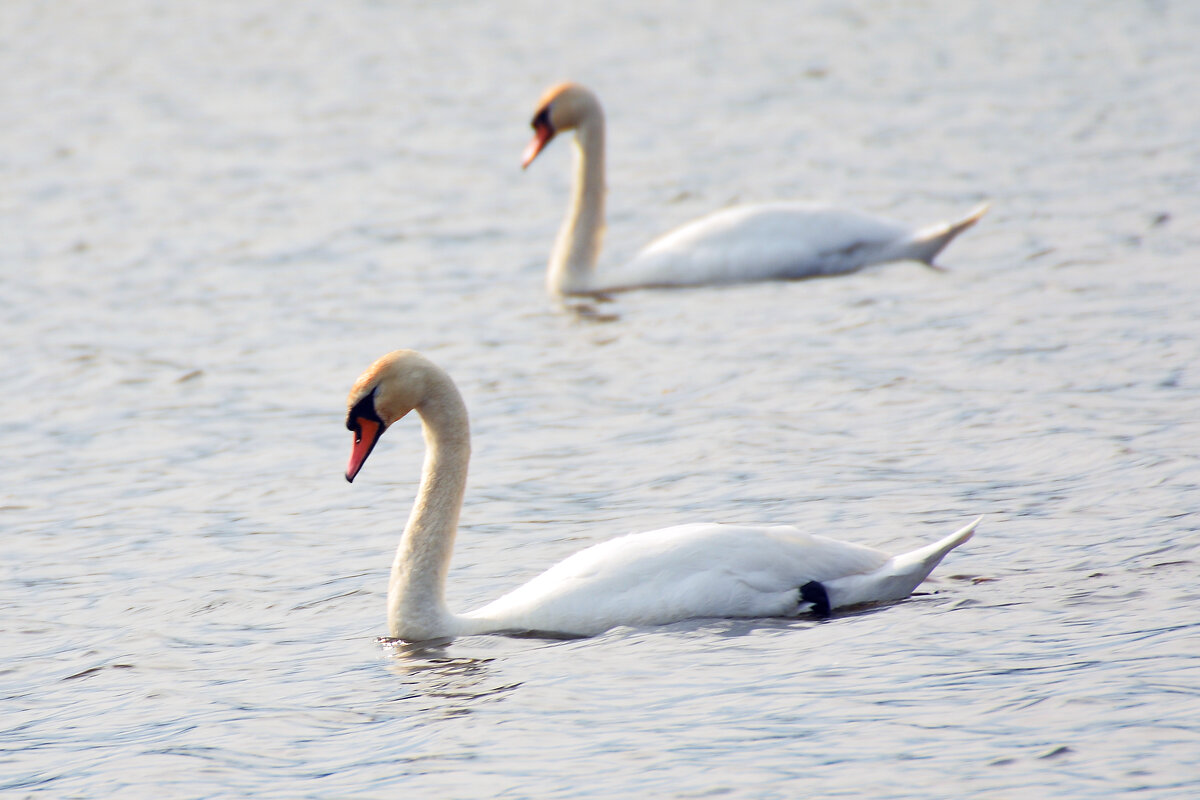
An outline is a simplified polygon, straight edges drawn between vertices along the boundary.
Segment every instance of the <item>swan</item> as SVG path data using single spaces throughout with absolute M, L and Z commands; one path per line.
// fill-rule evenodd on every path
M 576 147 L 574 184 L 569 207 L 549 260 L 546 289 L 553 295 L 592 295 L 639 288 L 658 288 L 816 277 L 850 273 L 870 265 L 903 260 L 915 260 L 935 268 L 932 259 L 960 233 L 974 224 L 989 208 L 985 202 L 960 220 L 917 229 L 861 212 L 823 205 L 783 202 L 730 207 L 688 223 L 655 239 L 621 268 L 597 275 L 595 269 L 605 225 L 605 123 L 603 110 L 595 94 L 582 85 L 568 82 L 556 85 L 543 95 L 531 123 L 535 134 L 523 153 L 522 168 L 526 168 L 559 132 L 574 130 Z
M 949 551 L 970 538 L 979 519 L 940 541 L 894 558 L 872 548 L 807 534 L 789 526 L 691 524 L 614 538 L 576 553 L 501 598 L 468 614 L 451 614 L 444 601 L 444 587 L 463 500 L 470 450 L 467 410 L 454 382 L 440 367 L 413 350 L 397 350 L 377 360 L 355 383 L 348 397 L 347 428 L 353 432 L 353 446 L 345 477 L 352 483 L 387 427 L 415 409 L 422 420 L 426 451 L 419 491 L 395 555 L 388 586 L 387 613 L 390 636 L 412 642 L 488 633 L 529 633 L 560 636 L 593 636 L 617 626 L 659 625 L 691 618 L 790 617 L 808 609 L 827 617 L 834 608 L 871 602 L 903 599 L 919 585 Z

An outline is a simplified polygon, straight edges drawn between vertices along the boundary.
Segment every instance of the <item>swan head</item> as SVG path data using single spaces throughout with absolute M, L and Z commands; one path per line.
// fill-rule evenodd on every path
M 352 482 L 386 429 L 392 424 L 420 406 L 428 393 L 431 379 L 443 374 L 438 367 L 415 351 L 397 350 L 377 360 L 356 381 L 348 397 L 346 427 L 354 433 L 354 441 L 345 479 Z
M 587 121 L 603 114 L 597 98 L 590 90 L 580 84 L 565 82 L 551 88 L 541 97 L 531 123 L 535 135 L 523 153 L 522 168 L 526 168 L 558 133 L 578 128 Z

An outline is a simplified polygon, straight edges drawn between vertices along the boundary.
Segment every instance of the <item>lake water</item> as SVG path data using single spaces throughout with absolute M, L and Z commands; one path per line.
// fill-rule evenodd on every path
M 1198 2 L 793 2 L 426 3 L 389 1 L 11 3 L 0 5 L 0 376 L 0 793 L 13 798 L 939 797 L 1194 798 L 1200 791 L 1200 84 Z M 475 454 L 448 593 L 455 609 L 480 605 L 580 547 L 629 531 L 689 521 L 779 522 L 896 551 L 947 533 L 980 513 L 986 521 L 910 601 L 830 620 L 696 621 L 566 642 L 472 636 L 435 649 L 382 644 L 387 568 L 417 482 L 422 445 L 415 420 L 394 426 L 353 487 L 342 476 L 350 445 L 343 398 L 373 358 L 401 346 L 425 351 L 458 381 L 472 414 Z M 955 216 L 988 198 L 993 210 L 942 255 L 945 274 L 904 263 L 848 277 L 786 284 L 630 293 L 585 314 L 559 308 L 543 293 L 543 267 L 566 201 L 570 148 L 558 141 L 524 174 L 518 167 L 536 97 L 564 77 L 590 84 L 605 102 L 610 127 L 608 252 L 614 259 L 671 226 L 735 201 L 819 198 L 922 224 Z

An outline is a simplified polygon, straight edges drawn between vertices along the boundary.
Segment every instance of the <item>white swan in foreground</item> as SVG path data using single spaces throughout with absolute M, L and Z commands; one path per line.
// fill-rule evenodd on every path
M 916 230 L 896 222 L 854 211 L 826 206 L 784 202 L 728 208 L 682 226 L 653 241 L 624 266 L 598 274 L 594 273 L 605 225 L 605 121 L 600 103 L 592 92 L 579 84 L 565 83 L 553 87 L 542 98 L 531 124 L 536 134 L 524 152 L 522 166 L 526 168 L 557 133 L 574 129 L 577 148 L 574 186 L 567 215 L 560 230 L 548 265 L 547 288 L 554 295 L 587 295 L 639 288 L 723 284 L 776 279 L 794 279 L 850 273 L 873 264 L 915 259 L 932 267 L 934 257 L 957 235 L 974 224 L 988 208 L 982 204 L 957 222 L 938 224 Z
M 825 617 L 836 607 L 905 598 L 937 565 L 946 553 L 971 537 L 979 519 L 937 542 L 894 558 L 872 548 L 803 533 L 793 527 L 692 524 L 623 536 L 582 550 L 485 607 L 464 615 L 451 613 L 444 602 L 444 587 L 464 494 L 470 450 L 467 411 L 456 386 L 445 372 L 415 351 L 397 350 L 376 361 L 356 382 L 348 398 L 347 427 L 355 433 L 346 478 L 352 482 L 386 428 L 414 409 L 421 415 L 427 450 L 418 494 L 396 552 L 388 590 L 388 623 L 391 636 L 411 642 L 473 634 L 529 632 L 557 635 L 593 636 L 620 625 L 657 625 L 691 618 L 788 617 L 810 609 Z

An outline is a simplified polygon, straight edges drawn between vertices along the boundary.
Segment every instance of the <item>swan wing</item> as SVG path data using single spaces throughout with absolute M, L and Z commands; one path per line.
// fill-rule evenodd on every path
M 730 208 L 708 215 L 656 238 L 623 267 L 610 275 L 614 283 L 647 286 L 666 286 L 731 283 L 756 280 L 800 278 L 847 273 L 875 263 L 904 257 L 901 245 L 910 239 L 913 231 L 895 222 L 848 209 L 795 203 L 777 203 Z
M 698 617 L 754 617 L 792 615 L 801 609 L 798 587 L 812 580 L 821 581 L 878 570 L 889 560 L 887 555 L 871 548 L 807 534 L 788 526 L 757 527 L 698 523 L 620 537 L 583 550 L 469 616 L 506 629 L 591 635 L 619 625 L 651 625 Z

